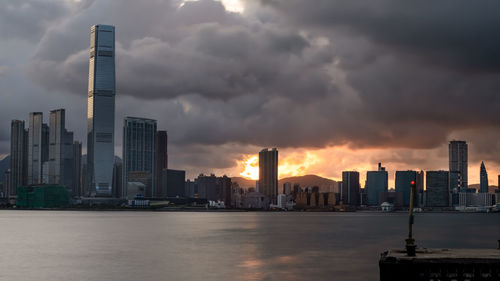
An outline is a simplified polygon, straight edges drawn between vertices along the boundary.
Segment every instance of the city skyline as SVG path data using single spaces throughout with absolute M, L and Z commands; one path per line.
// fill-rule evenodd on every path
M 10 119 L 26 120 L 27 112 L 48 112 L 55 108 L 65 108 L 67 112 L 67 127 L 75 133 L 74 139 L 81 141 L 84 155 L 87 147 L 84 118 L 87 104 L 85 91 L 88 66 L 88 31 L 91 26 L 100 22 L 117 26 L 117 91 L 114 145 L 115 155 L 121 156 L 122 147 L 121 124 L 125 116 L 139 116 L 157 120 L 170 134 L 170 162 L 174 167 L 188 171 L 188 178 L 193 178 L 200 172 L 237 176 L 244 171 L 244 162 L 263 147 L 278 147 L 280 151 L 280 177 L 309 174 L 340 180 L 342 170 L 358 170 L 363 183 L 366 171 L 375 170 L 377 162 L 383 162 L 389 172 L 389 187 L 394 186 L 394 170 L 442 170 L 448 166 L 446 148 L 450 139 L 465 140 L 469 143 L 469 183 L 479 183 L 479 164 L 484 160 L 492 176 L 500 172 L 498 144 L 497 117 L 488 105 L 495 102 L 496 84 L 485 73 L 494 75 L 495 70 L 457 47 L 452 47 L 443 54 L 460 54 L 463 59 L 458 65 L 450 63 L 449 57 L 437 58 L 438 66 L 428 61 L 423 48 L 409 49 L 397 32 L 377 38 L 384 29 L 368 30 L 364 22 L 351 13 L 342 23 L 329 22 L 311 6 L 305 7 L 298 3 L 290 3 L 291 15 L 296 8 L 305 11 L 304 18 L 293 19 L 284 14 L 283 2 L 275 0 L 265 5 L 243 1 L 205 1 L 181 3 L 175 2 L 132 4 L 120 10 L 117 4 L 54 2 L 38 8 L 50 10 L 54 19 L 67 20 L 63 26 L 46 19 L 47 14 L 39 13 L 32 20 L 46 23 L 29 32 L 10 32 L 21 27 L 11 27 L 7 36 L 9 56 L 1 56 L 0 75 L 4 103 L 0 117 L 8 121 L 0 123 L 0 155 L 9 154 Z M 149 18 L 140 24 L 130 22 L 126 16 L 131 11 L 151 12 Z M 260 16 L 266 11 L 283 31 L 275 30 Z M 322 21 L 330 27 L 331 32 L 315 28 L 314 21 Z M 481 39 L 473 51 L 488 54 Z M 377 3 L 382 11 L 395 12 L 398 8 Z M 472 30 L 491 30 L 481 20 Z M 267 69 L 277 69 L 275 79 L 267 79 Z M 334 4 L 326 3 L 324 9 L 335 15 Z M 233 68 L 229 58 L 235 59 L 244 69 Z M 247 49 L 237 44 L 245 40 L 254 44 Z M 339 25 L 349 26 L 352 30 L 340 34 Z M 229 70 L 234 77 L 225 76 L 219 69 Z M 430 23 L 439 26 L 440 22 L 431 16 Z M 12 14 L 19 13 L 17 4 L 13 4 Z M 388 22 L 375 18 L 375 22 L 383 26 Z M 165 26 L 165 32 L 157 31 L 154 26 Z M 431 79 L 426 73 L 437 75 L 440 79 Z M 165 16 L 170 14 L 171 22 L 162 21 Z M 483 82 L 489 84 L 492 91 L 483 88 Z M 494 177 L 489 176 L 489 184 L 496 184 Z M 257 30 L 247 29 L 251 24 L 258 26 Z M 422 23 L 416 27 L 426 30 L 427 26 Z M 370 74 L 382 83 L 373 83 Z M 418 97 L 419 103 L 407 102 Z M 110 9 L 117 11 L 107 18 Z M 388 91 L 383 85 L 394 85 Z M 371 15 L 368 9 L 360 14 Z M 210 28 L 210 24 L 217 24 L 218 28 Z M 467 32 L 463 38 L 473 38 Z M 270 125 L 264 120 L 276 120 Z M 457 14 L 463 10 L 453 8 Z M 448 35 L 442 40 L 452 40 Z M 170 79 L 162 79 L 165 73 Z M 430 83 L 414 83 L 424 80 Z

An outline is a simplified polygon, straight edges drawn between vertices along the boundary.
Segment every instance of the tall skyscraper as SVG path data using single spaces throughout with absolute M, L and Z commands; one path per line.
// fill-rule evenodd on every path
M 65 125 L 65 109 L 57 109 L 50 112 L 49 143 L 49 167 L 48 176 L 50 184 L 64 185 L 67 188 L 73 192 L 74 167 L 73 154 L 73 133 L 66 130 Z
M 167 151 L 168 143 L 168 138 L 167 131 L 158 131 L 156 139 L 156 178 L 157 176 L 156 183 L 157 187 L 156 188 L 156 192 L 155 196 L 159 198 L 166 197 L 166 187 L 162 178 L 164 173 L 161 172 L 168 169 L 168 149 Z
M 128 182 L 136 181 L 131 179 L 140 175 L 143 179 L 140 180 L 146 182 L 146 196 L 151 197 L 155 194 L 156 184 L 156 158 L 156 144 L 157 124 L 156 120 L 132 117 L 126 117 L 124 121 L 123 138 L 123 185 L 124 187 L 128 186 Z M 122 197 L 127 196 L 127 192 L 126 188 L 123 188 Z
M 401 192 L 403 197 L 403 206 L 408 207 L 410 202 L 411 188 L 411 181 L 417 181 L 417 173 L 418 172 L 409 170 L 410 171 L 396 171 L 395 184 L 395 191 L 397 192 Z M 415 190 L 415 199 L 417 198 L 416 196 L 417 190 Z M 418 203 L 414 205 L 418 206 Z
M 270 201 L 273 205 L 277 203 L 278 188 L 278 151 L 276 148 L 268 149 L 266 148 L 259 152 L 259 172 L 258 191 L 263 194 L 269 197 Z
M 94 25 L 91 29 L 91 36 L 89 70 L 88 97 L 88 131 L 87 154 L 87 172 L 89 188 L 92 196 L 99 196 L 108 197 L 112 196 L 112 184 L 114 157 L 114 129 L 115 107 L 115 27 L 106 25 Z
M 485 167 L 484 162 L 482 162 L 480 168 L 480 188 L 479 192 L 482 193 L 488 193 L 488 185 L 489 185 L 488 181 L 488 177 L 487 172 Z
M 340 196 L 343 204 L 347 205 L 358 206 L 360 203 L 360 191 L 359 176 L 359 172 L 355 171 L 342 171 L 342 186 L 340 192 Z
M 32 112 L 29 117 L 28 140 L 28 161 L 27 184 L 40 184 L 44 183 L 42 176 L 45 172 L 43 170 L 44 163 L 48 162 L 48 140 L 49 130 L 47 125 L 43 123 L 43 112 Z
M 77 141 L 76 140 L 73 144 L 72 152 L 73 154 L 72 161 L 73 159 L 73 180 L 72 195 L 75 196 L 82 196 L 84 195 L 82 178 L 82 143 Z
M 461 186 L 462 190 L 468 189 L 468 144 L 464 141 L 451 141 L 449 144 L 449 172 L 460 172 Z
M 447 207 L 450 205 L 449 196 L 449 171 L 427 171 L 426 176 L 426 198 L 427 196 L 426 205 L 428 207 Z
M 366 184 L 365 188 L 367 193 L 367 205 L 374 206 L 378 206 L 383 202 L 379 202 L 379 193 L 388 191 L 388 174 L 384 167 L 381 166 L 381 163 L 379 163 L 377 171 L 368 171 L 367 173 Z
M 9 181 L 10 187 L 5 184 L 5 188 L 8 192 L 7 196 L 13 196 L 17 195 L 17 187 L 21 186 L 26 184 L 27 168 L 27 132 L 25 128 L 25 122 L 18 120 L 12 120 L 11 124 L 10 163 L 10 177 Z

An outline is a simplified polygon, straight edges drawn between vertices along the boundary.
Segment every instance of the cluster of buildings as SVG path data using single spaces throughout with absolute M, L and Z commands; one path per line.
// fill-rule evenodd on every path
M 409 207 L 412 180 L 416 182 L 415 199 L 415 206 L 422 208 L 448 208 L 463 209 L 469 207 L 491 206 L 496 203 L 500 202 L 500 188 L 494 194 L 488 193 L 488 177 L 484 162 L 480 165 L 480 187 L 477 193 L 475 188 L 468 188 L 468 144 L 464 141 L 450 141 L 449 146 L 449 170 L 429 171 L 395 171 L 395 189 L 388 190 L 388 171 L 379 163 L 377 171 L 368 171 L 366 176 L 365 189 L 361 188 L 359 182 L 359 173 L 355 171 L 344 171 L 342 177 L 342 183 L 339 189 L 340 200 L 345 204 L 359 206 L 359 205 L 378 206 L 390 204 L 395 207 Z M 425 190 L 424 187 L 424 176 L 425 178 Z
M 415 196 L 418 207 L 439 208 L 458 206 L 491 206 L 495 200 L 494 196 L 488 193 L 488 175 L 483 162 L 481 166 L 481 183 L 479 193 L 468 187 L 468 152 L 467 143 L 463 141 L 452 141 L 449 145 L 449 171 L 395 171 L 395 189 L 388 190 L 388 173 L 380 163 L 376 171 L 368 171 L 364 189 L 360 186 L 359 173 L 355 171 L 343 171 L 341 182 L 332 190 L 321 190 L 317 187 L 302 187 L 285 182 L 282 193 L 278 191 L 278 149 L 265 149 L 259 152 L 259 178 L 255 188 L 243 188 L 232 182 L 231 178 L 202 175 L 192 181 L 185 181 L 185 171 L 168 169 L 167 132 L 158 129 L 157 120 L 137 117 L 126 117 L 123 121 L 123 143 L 122 160 L 115 159 L 115 97 L 116 93 L 115 70 L 115 27 L 106 25 L 96 25 L 91 27 L 91 39 L 89 56 L 87 153 L 86 160 L 82 161 L 82 143 L 74 140 L 73 133 L 66 128 L 65 109 L 50 110 L 48 125 L 44 120 L 42 112 L 30 112 L 27 126 L 24 120 L 12 120 L 11 125 L 10 169 L 5 176 L 6 182 L 0 192 L 0 197 L 11 200 L 22 199 L 21 205 L 40 205 L 39 202 L 28 202 L 31 197 L 70 198 L 81 201 L 101 200 L 107 202 L 133 201 L 132 205 L 147 205 L 148 199 L 185 198 L 202 199 L 214 206 L 255 209 L 284 208 L 331 208 L 339 205 L 352 207 L 390 205 L 401 207 L 409 206 L 410 182 L 415 181 L 417 186 Z
M 28 127 L 23 120 L 11 120 L 11 131 L 10 168 L 5 176 L 6 181 L 0 194 L 2 198 L 17 199 L 17 188 L 25 186 L 64 186 L 72 198 L 112 198 L 125 199 L 139 195 L 143 197 L 161 197 L 182 195 L 168 188 L 184 190 L 184 171 L 168 170 L 167 131 L 157 131 L 157 120 L 132 117 L 125 117 L 123 128 L 123 162 L 115 159 L 115 96 L 116 92 L 115 73 L 115 30 L 113 26 L 97 25 L 91 27 L 91 40 L 89 58 L 88 101 L 88 132 L 86 161 L 82 161 L 82 143 L 74 140 L 73 133 L 66 129 L 65 109 L 57 109 L 50 112 L 48 124 L 44 123 L 43 112 L 33 112 L 29 114 Z

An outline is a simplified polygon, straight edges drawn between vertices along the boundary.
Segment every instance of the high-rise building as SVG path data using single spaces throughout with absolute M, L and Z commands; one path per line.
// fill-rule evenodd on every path
M 379 193 L 388 191 L 388 174 L 384 166 L 383 168 L 379 162 L 377 171 L 367 171 L 367 175 L 365 188 L 367 193 L 367 205 L 374 206 L 378 206 L 383 202 L 379 202 Z
M 166 192 L 166 197 L 185 197 L 185 171 L 180 170 L 164 169 L 163 171 L 164 175 L 163 178 L 166 178 L 167 185 Z
M 488 185 L 489 185 L 488 181 L 488 177 L 487 172 L 485 167 L 484 162 L 482 162 L 480 168 L 480 188 L 479 192 L 482 193 L 488 193 Z
M 259 152 L 259 173 L 258 192 L 259 192 L 269 197 L 272 204 L 277 204 L 278 184 L 278 151 L 276 148 L 268 149 L 266 148 Z
M 113 169 L 113 197 L 118 198 L 124 198 L 124 196 L 122 196 L 123 188 L 128 188 L 123 186 L 123 162 L 121 161 L 115 161 Z
M 403 197 L 403 205 L 404 207 L 408 207 L 410 203 L 411 187 L 411 182 L 413 181 L 417 181 L 417 173 L 418 172 L 409 170 L 410 171 L 396 171 L 395 184 L 395 191 L 397 192 L 401 192 Z M 416 201 L 417 190 L 415 190 L 415 199 Z M 419 204 L 415 204 L 416 207 Z
M 283 185 L 283 194 L 288 195 L 292 194 L 292 183 L 288 182 L 285 182 Z
M 92 196 L 99 196 L 108 197 L 112 196 L 112 184 L 114 157 L 114 131 L 115 109 L 115 27 L 106 25 L 94 25 L 91 29 L 91 37 L 89 67 L 88 94 L 88 131 L 87 154 L 87 172 L 89 188 Z
M 32 112 L 29 117 L 28 140 L 28 161 L 27 180 L 27 184 L 40 184 L 45 183 L 42 177 L 44 173 L 43 169 L 44 163 L 48 161 L 48 151 L 49 133 L 49 129 L 47 125 L 43 123 L 43 112 Z
M 130 173 L 137 175 L 139 171 L 146 179 L 146 196 L 151 197 L 155 195 L 156 183 L 156 167 L 156 144 L 157 124 L 156 120 L 133 117 L 126 117 L 124 121 L 123 136 L 123 185 L 128 187 L 128 182 L 130 182 Z M 127 195 L 125 190 L 122 191 L 122 197 Z
M 347 205 L 358 206 L 360 203 L 360 191 L 359 176 L 359 172 L 355 171 L 342 171 L 342 186 L 340 192 L 340 197 L 343 204 Z
M 82 167 L 82 143 L 77 141 L 76 140 L 73 144 L 72 152 L 73 154 L 72 161 L 73 159 L 73 178 L 72 195 L 75 196 L 83 196 L 84 194 L 83 186 Z
M 426 207 L 448 207 L 450 203 L 449 200 L 449 171 L 427 171 L 426 176 Z
M 451 141 L 449 144 L 449 172 L 459 172 L 461 180 L 461 186 L 462 190 L 468 189 L 468 144 L 464 141 Z
M 156 178 L 157 176 L 156 183 L 157 184 L 156 191 L 156 197 L 161 198 L 166 197 L 166 186 L 164 186 L 162 178 L 163 174 L 162 171 L 168 168 L 168 152 L 167 148 L 168 142 L 168 138 L 167 131 L 158 131 L 156 139 Z
M 18 120 L 12 120 L 11 124 L 10 163 L 10 177 L 9 182 L 10 186 L 5 185 L 5 189 L 6 196 L 17 196 L 17 187 L 21 186 L 26 184 L 27 168 L 27 138 L 28 134 L 25 128 L 25 122 Z
M 49 159 L 48 182 L 50 184 L 62 185 L 73 192 L 74 163 L 73 158 L 73 133 L 66 130 L 65 125 L 65 109 L 57 109 L 50 112 L 49 143 Z

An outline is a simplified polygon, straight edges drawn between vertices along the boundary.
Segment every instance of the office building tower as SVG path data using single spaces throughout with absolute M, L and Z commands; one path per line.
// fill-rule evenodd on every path
M 163 172 L 164 173 L 163 178 L 164 179 L 166 178 L 167 185 L 166 192 L 166 197 L 185 197 L 185 171 L 179 170 L 168 169 L 164 169 Z
M 114 131 L 115 109 L 115 29 L 113 26 L 101 25 L 94 25 L 91 29 L 91 37 L 89 67 L 88 94 L 88 130 L 87 153 L 87 170 L 88 182 L 91 196 L 108 197 L 112 196 L 112 182 L 114 158 Z
M 384 166 L 383 168 L 379 162 L 377 171 L 368 171 L 367 174 L 365 189 L 367 194 L 367 205 L 372 206 L 378 206 L 383 202 L 379 202 L 379 193 L 388 191 L 388 174 Z
M 416 171 L 412 171 L 408 170 L 410 171 L 396 171 L 395 184 L 395 191 L 397 192 L 401 192 L 403 197 L 403 202 L 402 202 L 404 207 L 408 207 L 410 202 L 411 186 L 411 182 L 417 180 L 417 173 Z M 415 190 L 415 197 L 413 198 L 417 198 L 417 190 Z M 414 205 L 418 206 L 418 203 Z
M 353 171 L 342 171 L 342 186 L 340 192 L 341 201 L 342 201 L 344 205 L 348 205 L 357 206 L 360 204 L 360 193 L 359 176 L 359 172 Z
M 283 185 L 283 194 L 289 195 L 292 194 L 292 183 L 288 182 L 285 182 Z
M 258 192 L 268 196 L 272 204 L 277 204 L 278 184 L 278 151 L 276 148 L 268 149 L 266 148 L 259 152 L 259 173 Z
M 485 167 L 484 162 L 482 162 L 480 168 L 480 188 L 479 192 L 482 193 L 488 193 L 488 185 L 489 185 L 487 172 Z
M 449 171 L 428 171 L 426 174 L 426 207 L 448 207 L 450 202 L 449 201 Z
M 155 197 L 160 198 L 166 197 L 166 186 L 164 186 L 162 178 L 163 174 L 162 171 L 168 168 L 168 155 L 167 148 L 168 138 L 167 131 L 158 131 L 156 139 L 156 178 L 157 176 L 156 184 L 157 184 Z
M 18 120 L 12 120 L 11 124 L 10 155 L 10 173 L 9 186 L 5 184 L 5 192 L 7 196 L 17 196 L 17 187 L 22 186 L 26 184 L 27 168 L 27 138 L 28 134 L 25 128 L 25 122 Z
M 462 182 L 461 175 L 459 171 L 450 171 L 449 174 L 449 188 L 450 192 L 455 192 L 455 193 L 463 191 L 463 189 L 461 186 Z
M 42 176 L 49 171 L 43 171 L 44 165 L 48 160 L 48 155 L 49 129 L 47 125 L 43 123 L 43 113 L 39 112 L 32 112 L 29 117 L 28 140 L 28 161 L 27 180 L 27 184 L 41 184 L 45 183 Z
M 124 196 L 122 196 L 123 188 L 124 188 L 123 183 L 123 162 L 121 161 L 115 161 L 113 169 L 113 197 L 118 198 L 124 198 Z
M 468 189 L 468 144 L 464 141 L 451 141 L 449 144 L 449 172 L 459 172 L 461 179 L 461 186 L 462 190 Z
M 49 143 L 48 182 L 50 184 L 61 185 L 65 186 L 74 196 L 73 191 L 74 164 L 73 157 L 73 133 L 66 130 L 65 125 L 65 109 L 57 109 L 50 112 Z
M 83 186 L 82 167 L 82 143 L 77 141 L 76 140 L 73 144 L 72 151 L 73 155 L 72 159 L 73 163 L 73 174 L 72 179 L 73 177 L 72 195 L 75 196 L 83 196 L 84 194 Z
M 140 181 L 146 185 L 145 196 L 152 197 L 157 193 L 155 192 L 156 186 L 156 144 L 157 124 L 156 120 L 132 117 L 127 117 L 124 119 L 123 138 L 123 185 L 127 186 L 129 182 L 133 182 L 132 178 L 136 178 L 140 175 Z M 126 190 L 123 190 L 122 196 L 126 196 Z

